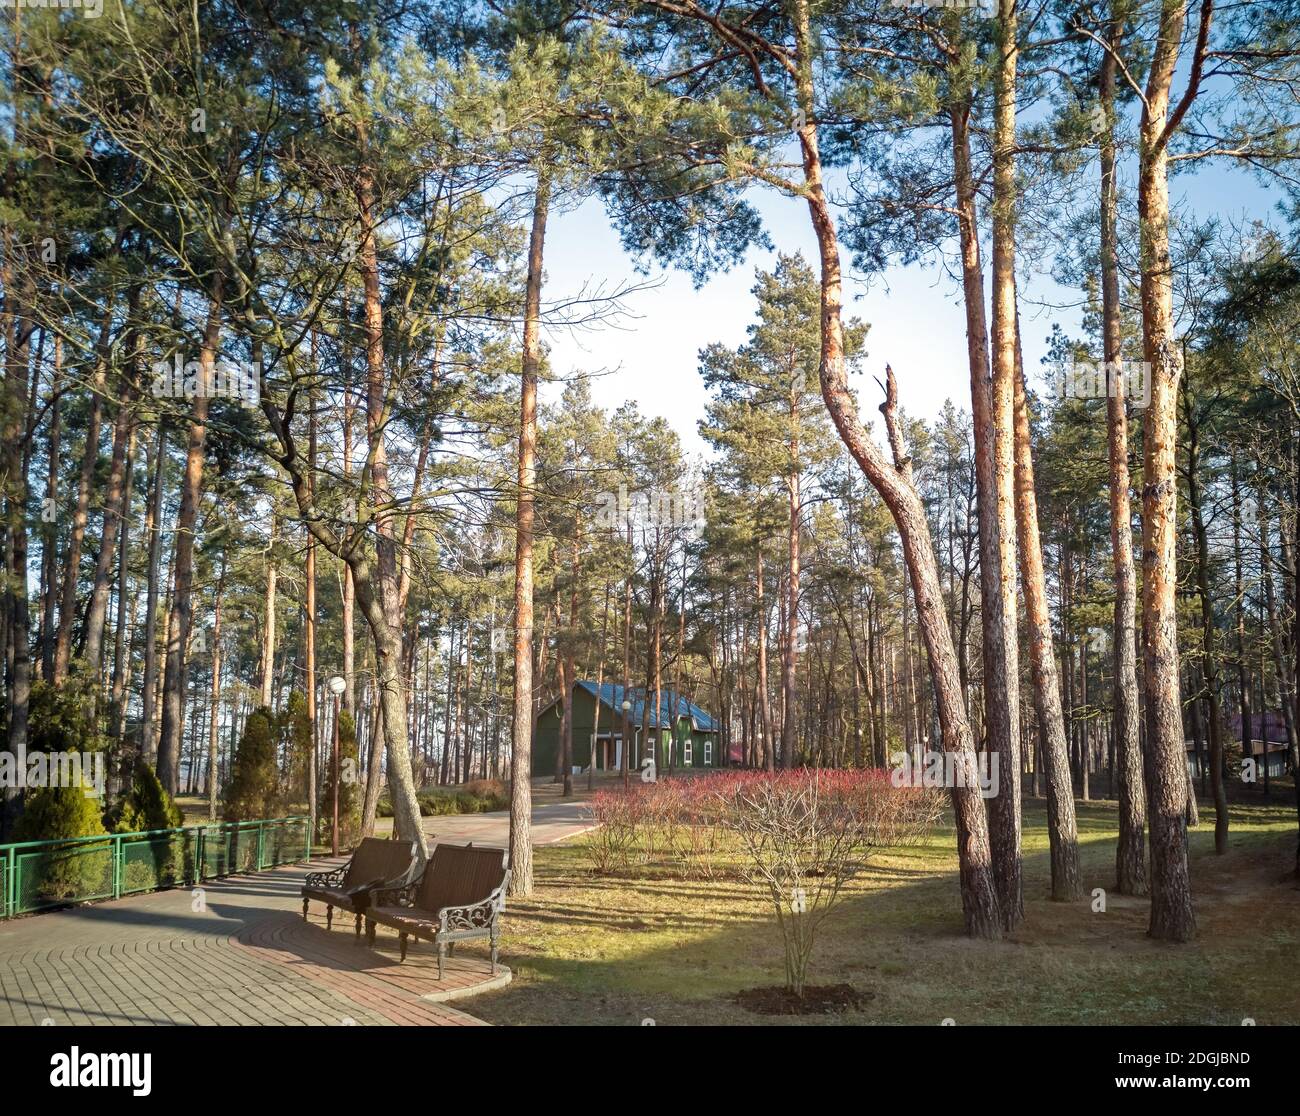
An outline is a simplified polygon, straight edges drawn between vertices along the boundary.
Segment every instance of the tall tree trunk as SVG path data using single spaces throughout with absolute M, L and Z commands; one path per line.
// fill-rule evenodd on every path
M 1246 641 L 1245 596 L 1241 536 L 1241 507 L 1242 493 L 1236 456 L 1230 453 L 1230 479 L 1232 494 L 1232 529 L 1234 572 L 1235 624 L 1239 714 L 1241 719 L 1240 732 L 1242 757 L 1253 760 L 1251 695 L 1252 689 L 1247 660 Z
M 1142 621 L 1145 659 L 1146 769 L 1150 810 L 1151 896 L 1149 935 L 1162 940 L 1187 941 L 1194 937 L 1196 927 L 1191 898 L 1184 813 L 1187 791 L 1186 759 L 1179 690 L 1177 632 L 1176 503 L 1177 393 L 1183 362 L 1175 331 L 1169 234 L 1168 171 L 1168 133 L 1176 127 L 1187 100 L 1170 117 L 1170 91 L 1186 17 L 1186 0 L 1162 0 L 1154 52 L 1149 70 L 1140 131 L 1139 192 L 1142 321 L 1145 358 L 1151 371 L 1151 398 L 1144 424 Z M 1207 37 L 1212 0 L 1204 0 L 1201 34 Z M 1194 94 L 1203 46 L 1199 46 L 1188 93 Z
M 623 668 L 622 679 L 623 693 L 621 757 L 621 771 L 624 790 L 628 789 L 630 778 L 632 733 L 631 714 L 631 672 L 632 650 L 631 643 L 632 579 L 630 572 L 624 579 L 623 654 Z M 630 516 L 626 520 L 626 540 L 629 564 L 632 556 L 632 527 Z
M 304 584 L 304 645 L 306 713 L 310 727 L 308 755 L 307 790 L 308 832 L 312 841 L 316 840 L 318 813 L 318 779 L 317 775 L 318 737 L 317 681 L 316 672 L 316 539 L 308 529 L 305 533 Z M 314 508 L 315 504 L 318 428 L 316 394 L 313 389 L 309 394 L 308 443 L 306 467 L 308 492 Z M 317 338 L 314 329 L 311 335 L 312 366 L 316 367 Z M 333 776 L 337 785 L 340 773 L 335 769 Z
M 341 594 L 342 650 L 344 685 L 343 706 L 355 719 L 357 713 L 355 690 L 355 593 L 351 568 L 344 564 Z M 345 371 L 344 404 L 342 410 L 342 465 L 345 478 L 351 478 L 352 462 L 353 409 L 350 378 L 350 364 Z
M 791 432 L 790 438 L 791 470 L 787 478 L 789 512 L 786 623 L 782 684 L 784 717 L 782 729 L 781 766 L 788 770 L 795 765 L 797 704 L 796 697 L 796 678 L 799 650 L 800 572 L 801 480 L 799 464 L 798 411 L 797 395 L 793 382 L 790 391 L 790 410 Z
M 447 785 L 450 778 L 450 758 L 452 743 L 454 737 L 455 699 L 458 693 L 459 665 L 459 654 L 457 642 L 458 628 L 453 626 L 449 632 L 448 642 L 446 704 L 446 713 L 443 737 L 443 744 L 440 758 L 439 785 Z
M 91 596 L 86 615 L 82 655 L 88 676 L 97 683 L 100 672 L 114 557 L 124 511 L 123 500 L 126 489 L 127 447 L 134 424 L 133 398 L 138 365 L 142 355 L 143 338 L 136 332 L 130 341 L 131 367 L 122 378 L 120 394 L 114 425 L 108 481 L 103 503 L 100 545 L 93 571 Z M 129 313 L 133 316 L 139 301 L 138 290 L 133 289 L 128 300 Z
M 271 529 L 265 559 L 266 566 L 264 588 L 260 689 L 260 704 L 268 709 L 272 707 L 275 695 L 276 614 L 278 570 L 274 552 L 278 525 L 277 518 L 273 513 L 271 520 Z
M 821 276 L 821 355 L 819 375 L 823 399 L 843 442 L 890 510 L 900 533 L 920 624 L 926 642 L 945 745 L 968 778 L 964 786 L 951 789 L 956 819 L 962 900 L 967 934 L 988 939 L 1000 938 L 1001 919 L 993 876 L 987 821 L 978 788 L 975 746 L 960 688 L 956 657 L 943 609 L 942 591 L 925 509 L 912 482 L 910 465 L 897 424 L 895 392 L 890 392 L 884 409 L 895 461 L 891 465 L 871 439 L 858 416 L 855 397 L 847 382 L 842 319 L 842 275 L 835 222 L 825 193 L 815 115 L 810 17 L 807 0 L 794 0 L 795 34 L 798 60 L 796 89 L 803 122 L 798 130 L 802 159 L 806 202 L 818 244 Z
M 208 298 L 208 311 L 199 363 L 206 390 L 193 397 L 181 501 L 176 521 L 172 577 L 173 593 L 167 628 L 157 772 L 162 785 L 172 794 L 178 793 L 183 725 L 186 670 L 185 653 L 191 631 L 194 538 L 202 487 L 208 404 L 207 385 L 211 384 L 219 340 L 224 292 L 224 275 L 219 267 L 213 271 Z
M 26 766 L 30 688 L 29 600 L 27 586 L 27 475 L 22 463 L 28 412 L 28 370 L 30 339 L 33 328 L 23 302 L 30 303 L 33 293 L 29 284 L 14 277 L 11 262 L 13 247 L 12 234 L 5 228 L 1 282 L 4 290 L 5 391 L 4 454 L 5 467 L 4 508 L 9 563 L 6 598 L 11 654 L 7 700 L 7 746 L 20 770 Z M 17 803 L 17 787 L 6 785 L 0 805 L 0 834 L 7 835 Z M 24 287 L 23 297 L 16 296 L 15 287 L 20 281 Z
M 976 214 L 976 193 L 971 165 L 968 105 L 951 115 L 971 387 L 980 561 L 982 651 L 984 667 L 984 708 L 988 751 L 997 754 L 1004 778 L 1013 778 L 1015 769 L 1009 762 L 1018 750 L 1014 728 L 1016 707 L 1011 700 L 1015 689 L 1008 634 L 1014 627 L 1014 609 L 1004 596 L 1002 579 L 1004 546 L 998 496 L 997 425 L 984 303 L 984 290 Z M 1017 924 L 1022 909 L 1018 865 L 1018 823 L 1000 792 L 989 805 L 989 829 L 1000 916 L 1004 927 Z
M 1014 388 L 1015 418 L 1015 468 L 1017 529 L 1034 698 L 1046 787 L 1053 900 L 1072 901 L 1082 897 L 1074 803 L 1046 585 L 1039 528 L 1028 412 L 1023 370 L 1018 359 Z
M 1181 387 L 1185 423 L 1188 433 L 1188 488 L 1189 508 L 1197 551 L 1196 580 L 1201 612 L 1202 632 L 1202 667 L 1208 704 L 1207 727 L 1211 789 L 1215 805 L 1215 849 L 1218 856 L 1226 853 L 1229 828 L 1228 807 L 1224 782 L 1224 757 L 1223 722 L 1220 706 L 1220 686 L 1213 605 L 1209 584 L 1209 548 L 1200 481 L 1200 455 L 1199 426 L 1192 406 L 1190 382 L 1184 377 Z
M 515 562 L 514 704 L 511 761 L 511 790 L 509 856 L 512 871 L 509 891 L 514 896 L 525 897 L 532 894 L 533 880 L 531 833 L 531 758 L 533 715 L 532 709 L 534 488 L 536 479 L 537 384 L 541 354 L 540 325 L 545 233 L 550 199 L 550 180 L 546 171 L 539 171 L 536 183 L 528 255 L 523 334 Z
M 565 662 L 563 698 L 565 711 L 565 730 L 563 734 L 563 792 L 563 797 L 571 797 L 573 792 L 573 781 L 572 776 L 574 763 L 572 690 L 576 683 L 575 660 L 575 643 L 579 635 L 578 602 L 578 582 L 580 575 L 580 525 L 575 525 L 570 554 L 570 585 L 568 623 L 569 630 L 564 657 Z
M 597 699 L 595 703 L 588 780 L 588 791 L 594 790 L 594 776 L 596 768 L 596 752 L 599 729 L 601 698 L 604 668 L 607 648 L 611 586 L 606 581 L 602 617 L 601 640 L 597 657 L 596 683 Z
M 222 601 L 226 572 L 226 558 L 223 552 L 214 595 L 214 610 L 212 640 L 212 686 L 208 749 L 207 784 L 208 806 L 208 820 L 216 821 L 219 777 L 219 731 L 222 659 L 221 648 L 222 622 Z
M 134 630 L 136 601 L 129 593 L 129 553 L 131 510 L 135 471 L 137 426 L 133 423 L 127 451 L 125 484 L 122 502 L 123 513 L 119 518 L 117 609 L 114 639 L 113 666 L 110 696 L 111 718 L 110 733 L 114 739 L 121 740 L 125 730 L 126 708 L 130 674 L 130 644 Z
M 678 734 L 678 722 L 683 693 L 682 688 L 685 663 L 685 631 L 687 580 L 687 549 L 683 545 L 681 577 L 682 575 L 676 652 L 675 673 L 671 702 L 674 739 Z M 692 755 L 692 763 L 697 762 L 696 756 Z M 683 755 L 682 760 L 684 765 L 685 759 Z
M 1257 497 L 1259 510 L 1261 575 L 1263 583 L 1268 626 L 1268 640 L 1272 655 L 1274 671 L 1278 680 L 1279 703 L 1281 707 L 1289 750 L 1295 751 L 1297 743 L 1297 730 L 1292 701 L 1294 677 L 1286 661 L 1284 640 L 1277 602 L 1273 572 L 1274 559 L 1270 538 L 1269 493 L 1261 475 Z
M 103 393 L 108 362 L 108 347 L 112 321 L 112 303 L 103 318 L 96 348 L 96 362 L 91 388 L 90 408 L 70 531 L 61 596 L 53 666 L 53 678 L 56 685 L 66 680 L 71 660 L 72 631 L 76 609 L 76 591 L 89 509 L 90 494 L 99 453 L 99 438 L 103 407 Z
M 987 534 L 990 547 L 981 550 L 981 577 L 996 605 L 986 622 L 986 704 L 989 710 L 989 749 L 999 756 L 1002 775 L 999 793 L 989 800 L 990 833 L 1003 927 L 1011 931 L 1023 920 L 1020 844 L 1019 676 L 1016 613 L 1016 549 L 1014 403 L 1016 367 L 1015 220 L 1017 201 L 1014 154 L 1018 47 L 1017 0 L 1000 0 L 997 26 L 998 64 L 995 76 L 993 167 L 991 316 L 991 377 L 984 437 L 990 442 L 986 456 L 991 456 L 992 482 L 980 496 L 981 544 Z M 977 454 L 982 423 L 976 422 Z
M 1123 16 L 1115 3 L 1107 35 L 1111 50 L 1103 54 L 1100 82 L 1101 103 L 1106 118 L 1101 138 L 1100 239 L 1104 359 L 1107 367 L 1109 493 L 1112 552 L 1116 589 L 1113 626 L 1114 693 L 1113 730 L 1115 740 L 1119 831 L 1116 854 L 1117 889 L 1121 895 L 1145 895 L 1148 891 L 1145 850 L 1146 800 L 1140 743 L 1136 649 L 1136 578 L 1133 564 L 1126 400 L 1123 366 L 1118 240 L 1118 182 L 1116 174 L 1115 120 L 1116 56 L 1123 38 Z
M 47 461 L 46 508 L 42 515 L 42 610 L 41 633 L 41 677 L 48 682 L 53 679 L 56 639 L 56 603 L 59 598 L 57 517 L 54 510 L 58 507 L 61 458 L 63 368 L 63 338 L 56 335 L 54 343 L 54 366 L 51 390 L 50 420 L 47 447 Z
M 151 483 L 146 514 L 145 532 L 148 538 L 148 562 L 145 613 L 144 656 L 142 692 L 141 749 L 146 762 L 156 766 L 158 747 L 156 730 L 156 717 L 158 678 L 158 651 L 157 628 L 161 576 L 162 522 L 164 503 L 164 469 L 166 453 L 164 421 L 160 416 L 151 461 Z
M 1291 634 L 1293 719 L 1300 730 L 1300 429 L 1293 428 L 1291 432 L 1291 446 L 1288 454 L 1292 481 L 1289 534 L 1284 513 L 1280 527 L 1284 559 L 1290 575 L 1286 580 L 1290 593 L 1292 628 Z M 1291 755 L 1293 787 L 1297 819 L 1297 843 L 1293 875 L 1300 880 L 1300 737 L 1293 740 Z M 1289 544 L 1289 562 L 1286 558 Z
M 375 536 L 375 562 L 373 571 L 359 546 L 348 552 L 358 603 L 374 638 L 388 780 L 393 809 L 394 829 L 399 838 L 414 841 L 421 864 L 428 857 L 408 745 L 406 701 L 402 675 L 403 655 L 400 580 L 394 528 L 394 494 L 390 483 L 385 444 L 385 431 L 389 415 L 388 385 L 384 367 L 383 318 L 375 227 L 373 174 L 364 156 L 357 181 L 357 198 L 361 227 L 359 259 L 363 284 L 366 349 L 366 422 Z M 363 150 L 369 143 L 362 134 Z
M 758 710 L 763 742 L 763 762 L 769 773 L 775 770 L 775 749 L 772 737 L 772 717 L 770 704 L 767 667 L 767 629 L 766 604 L 764 600 L 764 585 L 762 543 L 760 538 L 756 543 L 755 574 L 755 587 L 757 622 L 757 677 L 756 682 Z
M 671 734 L 669 740 L 669 756 L 665 757 L 661 750 L 663 742 L 662 659 L 662 627 L 663 621 L 666 573 L 664 566 L 657 565 L 653 576 L 656 580 L 655 590 L 653 594 L 653 615 L 651 641 L 652 668 L 654 737 L 651 754 L 654 758 L 656 773 L 671 765 Z

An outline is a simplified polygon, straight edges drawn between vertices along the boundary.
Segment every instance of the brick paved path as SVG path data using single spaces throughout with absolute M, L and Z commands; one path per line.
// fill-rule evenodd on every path
M 463 943 L 448 961 L 443 982 L 437 981 L 436 956 L 428 943 L 413 942 L 407 961 L 400 964 L 396 934 L 380 926 L 374 950 L 355 942 L 352 918 L 342 913 L 327 932 L 323 909 L 313 904 L 310 921 L 302 921 L 299 891 L 304 874 L 341 863 L 330 859 L 205 884 L 201 897 L 187 889 L 159 892 L 0 922 L 0 1025 L 67 1024 L 482 1025 L 478 1019 L 445 1003 L 509 981 L 508 967 L 492 977 L 485 943 Z M 506 845 L 508 814 L 426 818 L 425 831 L 436 840 Z M 541 803 L 533 812 L 535 846 L 559 841 L 590 828 L 589 815 L 579 803 Z M 508 947 L 508 906 L 504 944 Z
M 303 922 L 298 891 L 305 872 L 335 865 L 333 860 L 207 883 L 200 898 L 185 889 L 143 895 L 0 923 L 0 1024 L 53 1024 L 424 1025 L 482 1025 L 467 1013 L 424 997 L 461 993 L 492 980 L 485 951 L 463 946 L 448 965 L 447 979 L 439 984 L 432 950 L 415 945 L 406 963 L 398 965 L 397 938 L 379 929 L 375 951 L 354 942 L 351 919 L 335 920 L 333 931 L 325 931 L 324 910 L 313 910 L 310 922 Z

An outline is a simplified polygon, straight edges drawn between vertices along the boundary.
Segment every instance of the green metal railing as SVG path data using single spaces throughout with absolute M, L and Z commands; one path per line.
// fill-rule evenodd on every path
M 188 886 L 208 879 L 257 871 L 310 858 L 309 821 L 304 815 L 274 819 L 215 823 L 187 827 L 59 840 L 34 841 L 0 846 L 0 918 L 68 905 L 178 886 Z

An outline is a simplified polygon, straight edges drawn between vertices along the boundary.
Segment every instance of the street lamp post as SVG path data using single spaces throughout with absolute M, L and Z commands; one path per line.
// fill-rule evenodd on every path
M 333 742 L 332 751 L 333 755 L 332 806 L 333 813 L 331 843 L 332 855 L 339 856 L 339 808 L 340 786 L 340 698 L 346 687 L 346 680 L 341 675 L 334 675 L 327 681 L 327 687 L 333 698 Z
M 624 789 L 627 789 L 630 765 L 632 757 L 631 748 L 629 714 L 632 708 L 632 703 L 625 698 L 621 704 L 623 712 L 623 749 L 624 753 L 622 766 Z

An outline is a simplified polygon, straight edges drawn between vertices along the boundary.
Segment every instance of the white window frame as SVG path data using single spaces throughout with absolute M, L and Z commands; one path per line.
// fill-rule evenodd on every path
M 703 762 L 706 767 L 712 766 L 712 742 L 710 738 L 706 737 L 703 746 Z

